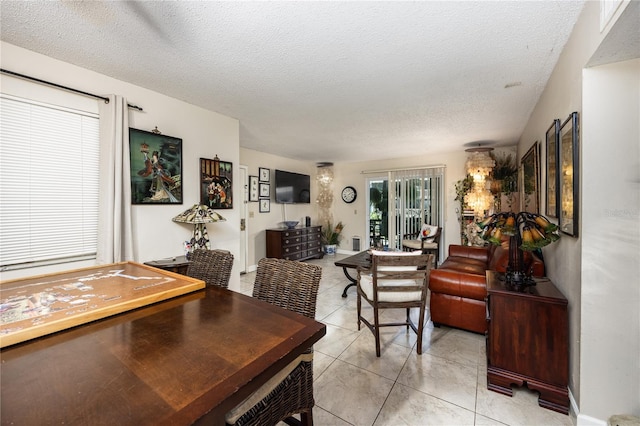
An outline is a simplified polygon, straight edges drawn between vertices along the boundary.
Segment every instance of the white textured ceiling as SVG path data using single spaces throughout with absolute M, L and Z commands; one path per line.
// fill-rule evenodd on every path
M 486 141 L 496 146 L 516 143 L 578 18 L 584 1 L 554 1 L 338 2 L 119 2 L 1 1 L 0 37 L 4 41 L 237 118 L 240 122 L 240 146 L 302 160 L 334 162 L 392 158 L 462 149 L 471 142 Z

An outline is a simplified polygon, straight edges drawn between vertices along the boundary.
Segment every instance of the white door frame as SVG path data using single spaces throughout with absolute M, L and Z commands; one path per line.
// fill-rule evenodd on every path
M 248 245 L 248 179 L 248 167 L 243 165 L 239 165 L 240 176 L 240 180 L 242 187 L 242 196 L 240 206 L 240 248 L 238 264 L 240 265 L 240 273 L 247 273 Z

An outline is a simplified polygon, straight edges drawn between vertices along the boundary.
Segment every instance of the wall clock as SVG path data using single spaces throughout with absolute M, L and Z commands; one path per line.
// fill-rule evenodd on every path
M 347 186 L 342 190 L 342 194 L 341 194 L 343 201 L 347 203 L 351 203 L 355 201 L 357 196 L 357 193 L 355 188 L 351 186 Z

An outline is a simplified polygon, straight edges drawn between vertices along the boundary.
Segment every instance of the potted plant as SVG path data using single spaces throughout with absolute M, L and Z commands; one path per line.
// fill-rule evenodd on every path
M 343 223 L 339 222 L 334 226 L 336 227 L 332 226 L 331 222 L 327 222 L 327 226 L 322 228 L 322 232 L 321 237 L 324 248 L 325 253 L 328 255 L 335 255 L 337 246 L 339 246 L 341 237 L 341 233 L 344 227 Z
M 495 166 L 493 169 L 490 177 L 491 181 L 491 191 L 496 197 L 496 208 L 499 212 L 501 209 L 501 195 L 504 194 L 509 205 L 507 210 L 511 210 L 512 194 L 517 191 L 517 185 L 518 171 L 516 161 L 512 154 L 501 153 L 501 155 L 497 155 L 490 153 L 495 162 Z

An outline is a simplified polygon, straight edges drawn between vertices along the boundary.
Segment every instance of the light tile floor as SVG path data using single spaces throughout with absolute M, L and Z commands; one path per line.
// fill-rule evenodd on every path
M 525 388 L 514 388 L 514 396 L 510 398 L 487 389 L 485 343 L 483 335 L 445 327 L 436 328 L 428 321 L 423 340 L 423 355 L 417 356 L 415 348 L 417 337 L 403 327 L 382 328 L 381 357 L 375 357 L 375 342 L 372 334 L 363 324 L 361 332 L 357 330 L 355 286 L 349 289 L 347 298 L 340 297 L 347 282 L 341 268 L 334 266 L 334 261 L 347 256 L 339 254 L 307 262 L 321 266 L 323 270 L 317 301 L 316 319 L 327 325 L 327 335 L 314 346 L 314 391 L 316 402 L 313 413 L 315 425 L 421 425 L 576 425 L 575 415 L 563 415 L 538 406 L 536 393 Z M 251 295 L 256 272 L 242 275 L 240 292 Z M 403 321 L 404 310 L 387 310 L 382 314 L 388 319 L 396 314 Z

